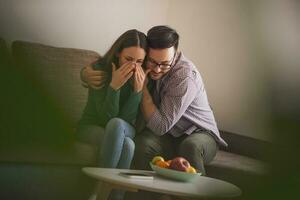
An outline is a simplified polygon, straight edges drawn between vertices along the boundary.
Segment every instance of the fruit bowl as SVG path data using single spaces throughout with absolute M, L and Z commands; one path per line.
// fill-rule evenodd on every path
M 158 174 L 160 175 L 174 180 L 186 182 L 190 181 L 195 178 L 202 175 L 200 174 L 202 173 L 191 173 L 180 171 L 175 170 L 166 168 L 164 168 L 154 165 L 150 162 L 150 165 L 152 169 L 153 170 Z

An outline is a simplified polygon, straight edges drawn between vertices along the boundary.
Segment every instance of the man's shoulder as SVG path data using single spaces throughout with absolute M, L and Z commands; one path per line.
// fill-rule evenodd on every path
M 192 61 L 187 58 L 181 53 L 180 58 L 174 67 L 174 70 L 172 70 L 172 75 L 171 73 L 172 78 L 177 78 L 181 79 L 190 78 L 193 80 L 197 81 L 198 80 L 202 81 L 201 75 L 197 68 Z

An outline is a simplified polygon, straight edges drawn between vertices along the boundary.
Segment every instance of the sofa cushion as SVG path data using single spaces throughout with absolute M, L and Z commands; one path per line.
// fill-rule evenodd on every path
M 242 198 L 249 195 L 253 194 L 253 192 L 257 192 L 257 183 L 260 183 L 270 177 L 271 172 L 269 164 L 260 160 L 237 154 L 220 150 L 217 154 L 214 160 L 206 166 L 206 171 L 208 176 L 214 178 L 220 179 L 234 184 L 238 186 L 243 192 Z
M 99 54 L 93 51 L 68 48 L 59 48 L 35 43 L 20 41 L 15 41 L 12 45 L 12 51 L 14 59 L 16 62 L 18 67 L 24 71 L 36 85 L 45 96 L 56 105 L 58 110 L 61 110 L 61 112 L 71 124 L 74 127 L 81 115 L 87 99 L 87 88 L 82 87 L 80 79 L 80 71 L 82 67 L 87 65 L 96 60 L 100 57 Z
M 238 172 L 256 175 L 264 175 L 268 173 L 267 164 L 264 162 L 256 159 L 241 155 L 220 150 L 217 154 L 212 162 L 207 165 L 208 170 L 214 168 L 215 170 L 217 169 L 225 171 L 228 169 L 235 171 L 240 171 Z

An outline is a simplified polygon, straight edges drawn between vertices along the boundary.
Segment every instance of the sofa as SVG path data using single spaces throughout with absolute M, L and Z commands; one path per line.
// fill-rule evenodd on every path
M 1 102 L 1 119 L 0 174 L 0 199 L 87 199 L 94 188 L 95 181 L 82 173 L 81 168 L 87 166 L 95 166 L 97 147 L 76 141 L 75 134 L 76 124 L 80 117 L 87 99 L 87 89 L 82 87 L 79 75 L 81 68 L 98 59 L 100 55 L 96 52 L 89 50 L 57 47 L 26 41 L 14 41 L 9 49 L 3 39 L 1 43 L 1 91 L 5 91 Z M 228 181 L 240 187 L 245 195 L 255 191 L 252 180 L 263 180 L 268 174 L 268 164 L 266 154 L 271 145 L 267 142 L 227 132 L 221 130 L 222 137 L 228 142 L 229 147 L 225 149 L 220 149 L 215 158 L 210 164 L 206 166 L 208 176 Z

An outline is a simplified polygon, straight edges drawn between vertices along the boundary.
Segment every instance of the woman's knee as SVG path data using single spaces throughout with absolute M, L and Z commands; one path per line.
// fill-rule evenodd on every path
M 107 124 L 105 130 L 105 131 L 111 135 L 114 135 L 111 137 L 115 137 L 124 136 L 133 138 L 135 135 L 135 129 L 128 123 L 124 120 L 120 118 L 112 118 Z
M 113 118 L 109 120 L 106 126 L 106 129 L 122 129 L 124 126 L 125 121 L 123 119 L 119 118 Z
M 119 118 L 114 118 L 110 120 L 107 124 L 105 128 L 105 132 L 109 134 L 110 137 L 114 137 L 114 138 L 124 135 L 124 131 L 125 127 L 124 124 L 124 120 L 123 120 Z

